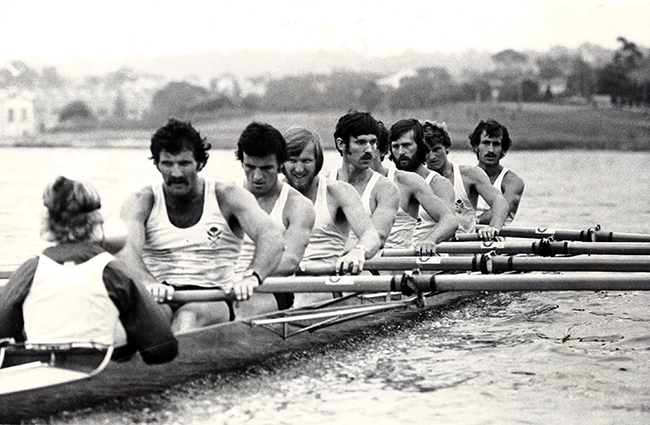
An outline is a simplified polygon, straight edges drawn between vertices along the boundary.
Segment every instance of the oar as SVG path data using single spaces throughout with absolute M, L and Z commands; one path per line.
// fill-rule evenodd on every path
M 496 256 L 488 254 L 472 256 L 446 257 L 385 257 L 369 260 L 364 265 L 364 270 L 371 271 L 401 271 L 418 269 L 422 271 L 458 271 L 481 272 L 485 274 L 512 271 L 603 271 L 650 272 L 650 256 L 594 256 L 560 257 L 506 256 Z M 306 275 L 319 276 L 336 274 L 334 265 L 302 267 L 298 275 Z
M 617 255 L 650 255 L 650 244 L 643 242 L 587 242 L 565 241 L 551 241 L 546 239 L 537 241 L 501 241 L 479 242 L 442 242 L 437 245 L 436 253 L 459 254 L 477 254 L 493 252 L 497 254 L 532 254 L 544 256 L 561 255 L 596 254 Z M 418 256 L 414 249 L 385 249 L 382 255 L 384 257 L 407 256 Z
M 498 235 L 503 237 L 530 238 L 534 239 L 551 238 L 555 240 L 563 240 L 589 242 L 650 242 L 650 234 L 629 233 L 602 231 L 599 226 L 585 230 L 561 230 L 545 228 L 521 228 L 506 226 L 499 231 Z M 457 234 L 454 239 L 458 241 L 476 241 L 480 240 L 477 233 L 466 233 L 464 234 Z
M 400 271 L 418 269 L 433 271 L 482 271 L 481 264 L 482 256 L 474 256 L 443 257 L 439 256 L 407 257 L 385 257 L 369 259 L 364 264 L 363 269 L 369 271 Z M 309 275 L 316 276 L 337 274 L 334 264 L 327 265 L 319 265 L 301 266 L 298 275 Z
M 310 293 L 329 292 L 401 292 L 412 295 L 414 287 L 424 292 L 469 291 L 592 291 L 609 290 L 613 291 L 642 290 L 650 290 L 650 273 L 603 273 L 584 272 L 564 274 L 549 273 L 492 275 L 474 274 L 428 274 L 424 275 L 412 274 L 377 276 L 338 276 L 320 277 L 306 276 L 286 278 L 277 277 L 267 278 L 262 286 L 256 287 L 255 292 L 267 293 L 288 292 L 306 292 Z M 198 301 L 223 300 L 229 297 L 222 290 L 216 289 L 208 290 L 195 290 L 175 291 L 174 300 L 183 302 Z
M 614 272 L 650 272 L 650 257 L 646 256 L 589 256 L 567 257 L 542 257 L 520 256 L 488 256 L 483 261 L 484 266 L 481 271 L 487 270 L 494 273 L 510 271 L 591 271 Z

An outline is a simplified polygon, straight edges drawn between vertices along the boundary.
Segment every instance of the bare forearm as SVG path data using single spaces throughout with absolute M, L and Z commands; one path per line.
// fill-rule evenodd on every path
M 509 207 L 507 201 L 502 197 L 495 200 L 491 208 L 491 217 L 489 223 L 490 226 L 500 230 L 503 226 L 506 220 L 509 213 Z
M 268 231 L 257 240 L 255 253 L 250 265 L 249 268 L 257 272 L 262 280 L 274 273 L 281 261 L 284 249 L 284 241 L 281 231 Z
M 478 216 L 477 219 L 477 223 L 480 224 L 489 224 L 491 220 L 492 216 L 491 210 L 488 210 Z
M 458 228 L 458 221 L 454 214 L 447 214 L 440 219 L 440 220 L 432 229 L 426 237 L 426 239 L 437 244 L 443 241 L 446 241 L 452 238 Z
M 288 254 L 285 250 L 285 255 L 283 255 L 281 260 L 275 270 L 272 274 L 274 276 L 290 276 L 294 274 L 298 268 L 301 260 L 294 255 L 286 255 Z
M 368 259 L 374 257 L 380 249 L 380 239 L 378 233 L 373 229 L 363 233 L 359 240 L 359 244 L 365 247 L 365 258 Z
M 161 283 L 156 281 L 155 277 L 149 272 L 140 255 L 130 246 L 127 244 L 119 253 L 117 257 L 125 263 L 127 272 L 133 280 L 146 286 L 148 285 Z

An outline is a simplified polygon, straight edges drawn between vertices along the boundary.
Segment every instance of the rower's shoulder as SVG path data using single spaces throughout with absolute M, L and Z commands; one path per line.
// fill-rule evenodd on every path
M 288 210 L 290 210 L 292 214 L 301 214 L 313 212 L 314 209 L 311 201 L 296 189 L 292 187 L 285 183 L 288 187 L 287 202 Z
M 377 193 L 386 194 L 386 193 L 391 194 L 399 191 L 398 186 L 392 181 L 385 176 L 380 173 L 376 173 L 380 176 L 379 177 L 375 186 L 375 190 Z
M 411 172 L 402 170 L 396 170 L 395 180 L 398 184 L 409 187 L 414 187 L 427 186 L 428 184 L 424 178 L 415 172 Z
M 326 184 L 327 194 L 332 197 L 336 199 L 340 202 L 346 201 L 349 197 L 353 196 L 359 197 L 359 195 L 355 188 L 350 184 L 341 180 L 335 180 L 320 176 L 320 178 L 325 178 Z
M 523 189 L 525 185 L 524 180 L 519 176 L 513 171 L 513 170 L 509 169 L 508 170 L 503 177 L 503 184 L 506 185 L 514 186 L 514 187 Z
M 479 181 L 487 179 L 489 182 L 489 178 L 486 172 L 481 168 L 477 166 L 473 165 L 460 165 L 459 168 L 461 174 L 463 178 L 472 180 L 473 181 Z
M 136 217 L 145 214 L 149 214 L 153 208 L 155 200 L 154 192 L 151 185 L 148 185 L 133 192 L 127 197 L 122 206 L 121 217 L 124 218 Z
M 422 181 L 426 182 L 424 178 L 418 174 L 414 172 L 401 170 L 397 169 L 395 172 L 396 181 L 403 182 Z
M 247 208 L 254 204 L 257 205 L 257 202 L 253 194 L 243 187 L 232 182 L 224 182 L 213 180 L 215 194 L 222 213 L 226 212 L 230 209 L 236 210 L 240 208 Z

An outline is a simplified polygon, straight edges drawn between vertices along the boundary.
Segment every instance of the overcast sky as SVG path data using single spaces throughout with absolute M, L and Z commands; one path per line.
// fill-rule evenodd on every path
M 181 1 L 151 0 L 72 1 L 54 0 L 0 0 L 0 63 L 10 59 L 51 62 L 65 62 L 76 58 L 117 60 L 134 55 L 156 56 L 168 52 L 186 52 L 227 49 L 276 50 L 281 51 L 341 47 L 346 46 L 377 55 L 395 53 L 405 49 L 455 51 L 472 48 L 492 53 L 508 48 L 519 50 L 529 49 L 543 51 L 554 45 L 573 47 L 588 42 L 611 48 L 618 48 L 617 37 L 622 36 L 640 45 L 650 47 L 650 2 L 601 2 L 558 1 L 554 2 L 494 1 L 468 2 L 450 0 L 441 5 L 431 0 L 334 0 L 314 1 L 292 0 L 187 0 Z

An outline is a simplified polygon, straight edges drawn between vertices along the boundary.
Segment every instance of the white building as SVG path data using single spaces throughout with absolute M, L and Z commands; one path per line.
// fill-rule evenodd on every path
M 28 92 L 12 89 L 10 90 L 0 90 L 0 137 L 13 137 L 33 134 L 35 129 L 34 122 L 34 95 Z

